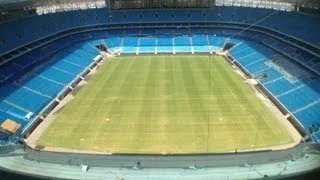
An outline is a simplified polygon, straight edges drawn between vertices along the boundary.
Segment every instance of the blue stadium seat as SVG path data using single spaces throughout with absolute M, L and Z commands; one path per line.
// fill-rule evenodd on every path
M 114 23 L 119 23 L 124 22 L 124 13 L 121 11 L 112 11 L 114 12 L 110 13 L 111 22 Z
M 5 77 L 10 76 L 16 71 L 22 68 L 21 67 L 21 66 L 18 65 L 14 63 L 8 63 L 4 66 L 0 66 L 0 74 Z
M 49 96 L 54 97 L 64 88 L 64 85 L 50 81 L 48 79 L 35 75 L 27 79 L 23 84 L 24 86 L 29 88 L 33 90 Z
M 25 109 L 32 112 L 36 113 L 43 109 L 51 100 L 51 98 L 46 96 L 41 95 L 41 94 L 25 88 L 14 85 L 6 85 L 12 90 L 8 92 L 5 89 L 9 90 L 5 87 L 0 90 L 1 91 L 8 95 L 3 99 L 3 100 L 11 103 L 17 106 Z
M 131 22 L 132 24 L 132 22 L 136 23 L 140 22 L 140 11 L 128 11 L 126 14 L 126 15 L 125 21 L 127 22 Z
M 144 38 L 140 38 L 140 41 L 139 46 L 153 46 L 153 48 L 156 44 L 156 38 L 152 37 L 148 38 L 148 37 Z
M 210 35 L 209 36 L 209 41 L 210 45 L 214 47 L 215 50 L 222 48 L 223 45 L 225 41 L 225 37 Z
M 215 10 L 211 10 L 207 11 L 207 21 L 214 22 L 218 21 L 218 17 L 219 11 L 218 11 L 214 9 Z
M 192 45 L 196 46 L 207 45 L 208 45 L 208 36 L 206 35 L 194 35 L 192 38 Z
M 105 8 L 101 8 L 103 9 L 96 9 L 96 13 L 99 18 L 99 22 L 102 24 L 106 24 L 110 21 L 108 20 L 109 18 L 109 13 L 107 9 Z
M 187 16 L 187 12 L 183 10 L 177 10 L 172 12 L 174 12 L 174 20 L 177 21 L 181 22 L 186 21 L 188 21 L 189 18 Z
M 173 20 L 172 15 L 173 12 L 170 10 L 159 10 L 158 13 L 158 21 L 161 22 L 169 22 Z
M 176 36 L 174 39 L 174 45 L 177 46 L 190 46 L 191 44 L 191 38 L 188 36 Z
M 121 46 L 122 38 L 120 37 L 110 37 L 106 39 L 104 39 L 104 40 L 109 47 L 110 48 L 115 47 L 119 47 Z
M 154 36 L 157 36 L 157 29 L 141 29 L 140 33 L 141 37 L 146 37 L 146 38 L 150 37 L 154 38 Z
M 156 22 L 157 20 L 155 11 L 149 10 L 144 10 L 146 11 L 142 11 L 142 21 L 145 22 Z
M 165 36 L 161 36 L 157 38 L 157 45 L 160 46 L 173 46 L 173 37 Z
M 199 10 L 190 10 L 190 21 L 197 21 L 201 22 L 206 21 L 206 15 L 205 17 L 203 11 Z
M 38 76 L 40 76 L 56 82 L 64 84 L 68 84 L 69 82 L 75 78 L 75 75 L 70 75 L 72 74 L 68 73 L 52 68 L 48 68 L 46 67 L 38 71 Z
M 138 38 L 133 36 L 130 37 L 129 35 L 127 38 L 126 36 L 123 40 L 123 44 L 121 45 L 126 46 L 135 46 L 135 48 L 138 44 Z

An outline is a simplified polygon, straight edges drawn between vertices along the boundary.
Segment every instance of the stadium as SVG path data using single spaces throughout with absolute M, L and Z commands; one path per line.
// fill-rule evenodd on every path
M 90 0 L 0 0 L 0 170 L 35 177 L 53 179 L 274 179 L 290 177 L 320 169 L 320 1 L 314 0 Z

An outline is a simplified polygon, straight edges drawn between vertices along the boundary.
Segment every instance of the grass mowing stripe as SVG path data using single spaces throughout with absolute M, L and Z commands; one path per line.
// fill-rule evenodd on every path
M 197 60 L 197 59 L 193 60 L 187 59 L 187 61 L 183 59 L 180 59 L 181 66 L 184 86 L 186 90 L 187 95 L 187 99 L 186 99 L 190 108 L 191 114 L 191 118 L 193 126 L 190 126 L 190 135 L 194 138 L 192 139 L 194 147 L 194 148 L 198 148 L 199 146 L 203 148 L 207 146 L 206 145 L 207 141 L 206 142 L 208 132 L 207 131 L 207 124 L 205 123 L 200 123 L 203 122 L 207 122 L 208 116 L 208 111 L 207 106 L 206 108 L 203 102 L 207 100 L 202 99 L 202 95 L 199 90 L 199 86 L 197 84 L 196 79 L 199 79 L 195 76 L 197 76 L 190 66 L 190 62 Z M 196 140 L 199 138 L 204 140 L 205 141 L 200 141 Z M 205 93 L 208 94 L 208 92 Z M 206 89 L 208 88 L 203 88 Z
M 139 56 L 121 57 L 112 59 L 103 66 L 99 70 L 77 94 L 75 99 L 63 109 L 45 133 L 40 137 L 39 144 L 69 148 L 84 149 L 108 152 L 155 153 L 165 152 L 170 153 L 191 153 L 232 151 L 236 148 L 241 149 L 246 149 L 272 146 L 291 142 L 290 138 L 278 123 L 273 115 L 256 96 L 253 92 L 221 57 L 213 56 L 164 56 Z
M 240 86 L 239 82 L 241 82 L 241 79 L 236 76 L 231 76 L 233 75 L 231 69 L 223 68 L 227 66 L 229 66 L 221 59 L 220 58 L 216 64 L 215 62 L 215 64 L 220 71 L 221 77 L 218 79 L 224 79 L 225 86 L 232 94 L 229 95 L 228 100 L 230 96 L 232 101 L 227 103 L 224 104 L 226 105 L 222 108 L 227 110 L 232 111 L 232 114 L 236 114 L 238 115 L 232 118 L 234 119 L 228 119 L 228 123 L 227 128 L 233 127 L 231 132 L 230 130 L 229 133 L 232 133 L 231 134 L 233 142 L 231 143 L 233 144 L 235 149 L 242 146 L 240 145 L 243 143 L 248 143 L 252 144 L 256 147 L 256 143 L 253 141 L 248 142 L 247 136 L 253 135 L 251 134 L 246 134 L 246 131 L 242 131 L 245 133 L 239 134 L 238 132 L 243 130 L 243 126 L 242 125 L 243 121 L 247 120 L 242 118 L 243 111 L 239 108 L 236 108 L 238 105 L 239 107 L 238 103 L 244 104 L 250 108 L 252 110 L 257 107 L 252 107 L 248 100 L 248 95 L 250 96 L 249 92 L 245 93 L 244 90 L 245 86 Z M 223 116 L 226 116 L 231 112 L 221 111 L 228 114 L 223 114 Z M 255 119 L 260 117 L 253 113 L 249 113 L 255 115 Z M 248 118 L 249 122 L 254 123 L 254 121 L 253 121 Z M 246 127 L 250 125 L 246 123 Z M 238 81 L 233 80 L 238 78 Z M 236 103 L 236 107 L 233 105 Z

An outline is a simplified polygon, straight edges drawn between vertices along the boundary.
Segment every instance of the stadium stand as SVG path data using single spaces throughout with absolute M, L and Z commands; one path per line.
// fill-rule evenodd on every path
M 205 13 L 198 10 L 187 11 L 179 10 L 174 10 L 172 20 L 168 14 L 172 11 L 164 10 L 160 10 L 155 13 L 152 11 L 128 11 L 125 13 L 122 11 L 113 11 L 110 15 L 106 9 L 82 10 L 56 13 L 39 16 L 34 16 L 18 21 L 1 24 L 2 33 L 1 37 L 3 46 L 0 48 L 0 53 L 3 53 L 7 51 L 36 40 L 42 37 L 48 36 L 65 29 L 88 25 L 113 23 L 144 22 L 144 23 L 162 21 L 186 21 L 190 19 L 193 22 L 201 22 L 205 21 L 212 22 L 227 22 L 248 24 L 256 22 L 264 18 L 272 13 L 275 13 L 265 20 L 257 24 L 257 26 L 274 29 L 282 33 L 285 33 L 315 45 L 319 47 L 320 40 L 316 30 L 319 29 L 319 19 L 312 16 L 288 12 L 282 12 L 265 9 L 256 9 L 244 7 L 220 7 L 217 9 L 210 10 Z M 27 31 L 20 27 L 28 26 L 29 24 L 33 24 Z M 283 23 L 283 18 L 290 19 L 290 21 L 286 24 Z M 255 16 L 248 16 L 249 12 L 255 14 Z M 49 23 L 58 21 L 62 23 L 58 23 Z M 16 32 L 12 32 L 12 28 L 16 30 Z M 78 17 L 83 20 L 78 21 Z M 65 20 L 63 22 L 59 21 L 61 19 Z
M 309 72 L 297 65 L 293 65 L 288 59 L 260 44 L 256 44 L 251 42 L 247 42 L 239 45 L 232 49 L 230 53 L 237 61 L 255 77 L 289 110 L 293 115 L 297 117 L 303 126 L 306 127 L 310 134 L 312 134 L 320 128 L 319 123 L 319 119 L 320 115 L 318 111 L 320 106 L 320 85 L 319 76 Z M 282 64 L 277 66 L 273 64 Z M 290 66 L 284 64 L 290 64 Z
M 94 58 L 101 52 L 93 46 L 101 43 L 108 46 L 110 51 L 125 53 L 140 53 L 213 52 L 221 50 L 227 42 L 236 43 L 235 47 L 230 50 L 229 54 L 249 72 L 280 101 L 314 138 L 320 140 L 318 132 L 320 127 L 319 123 L 320 89 L 319 75 L 320 71 L 320 37 L 317 32 L 320 28 L 320 19 L 312 16 L 298 13 L 246 7 L 227 7 L 223 6 L 204 10 L 195 9 L 187 10 L 176 9 L 158 10 L 118 10 L 110 11 L 104 8 L 77 10 L 34 16 L 10 22 L 0 24 L 1 29 L 0 42 L 0 53 L 1 57 L 0 66 L 0 123 L 9 118 L 21 124 L 23 129 L 51 102 L 76 78 L 92 63 Z M 124 30 L 118 29 L 111 29 L 103 31 L 95 26 L 103 28 L 121 26 L 121 24 L 146 24 L 156 26 L 158 22 L 167 23 L 208 23 L 220 23 L 219 27 L 191 27 L 185 28 L 186 24 L 179 26 L 143 29 L 128 28 Z M 251 29 L 243 32 L 239 31 L 253 24 Z M 93 32 L 89 27 L 95 27 Z M 0 135 L 2 139 L 7 139 Z
M 65 49 L 57 53 L 44 63 L 30 71 L 26 71 L 19 80 L 7 81 L 4 85 L 0 87 L 0 124 L 4 122 L 7 118 L 13 120 L 21 125 L 20 130 L 16 133 L 21 133 L 23 129 L 32 123 L 32 119 L 38 115 L 51 101 L 54 101 L 61 91 L 65 88 L 91 64 L 95 58 L 100 52 L 89 44 L 85 43 L 81 43 Z M 2 67 L 12 74 L 6 73 L 9 76 L 13 74 L 27 66 L 26 63 L 24 66 L 20 65 L 22 61 L 20 57 L 17 62 L 14 61 L 7 66 L 6 64 Z M 32 56 L 34 61 L 41 61 L 41 54 L 37 56 Z M 37 53 L 45 53 L 46 47 L 41 49 Z M 11 64 L 13 64 L 20 68 L 17 68 Z

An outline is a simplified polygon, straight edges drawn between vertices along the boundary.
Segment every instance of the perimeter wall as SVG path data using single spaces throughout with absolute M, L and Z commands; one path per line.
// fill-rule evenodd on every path
M 136 154 L 102 154 L 82 153 L 60 152 L 46 151 L 39 148 L 32 148 L 26 145 L 26 153 L 25 158 L 31 160 L 43 162 L 72 165 L 82 165 L 102 167 L 130 168 L 136 166 L 139 161 L 141 168 L 187 168 L 191 166 L 194 166 L 202 168 L 210 167 L 247 166 L 258 164 L 262 164 L 287 161 L 294 161 L 297 159 L 304 157 L 307 144 L 305 143 L 301 143 L 295 147 L 285 150 L 281 150 L 271 151 L 273 150 L 230 153 L 197 154 L 170 155 L 172 154 L 165 155 L 151 154 L 142 155 Z

